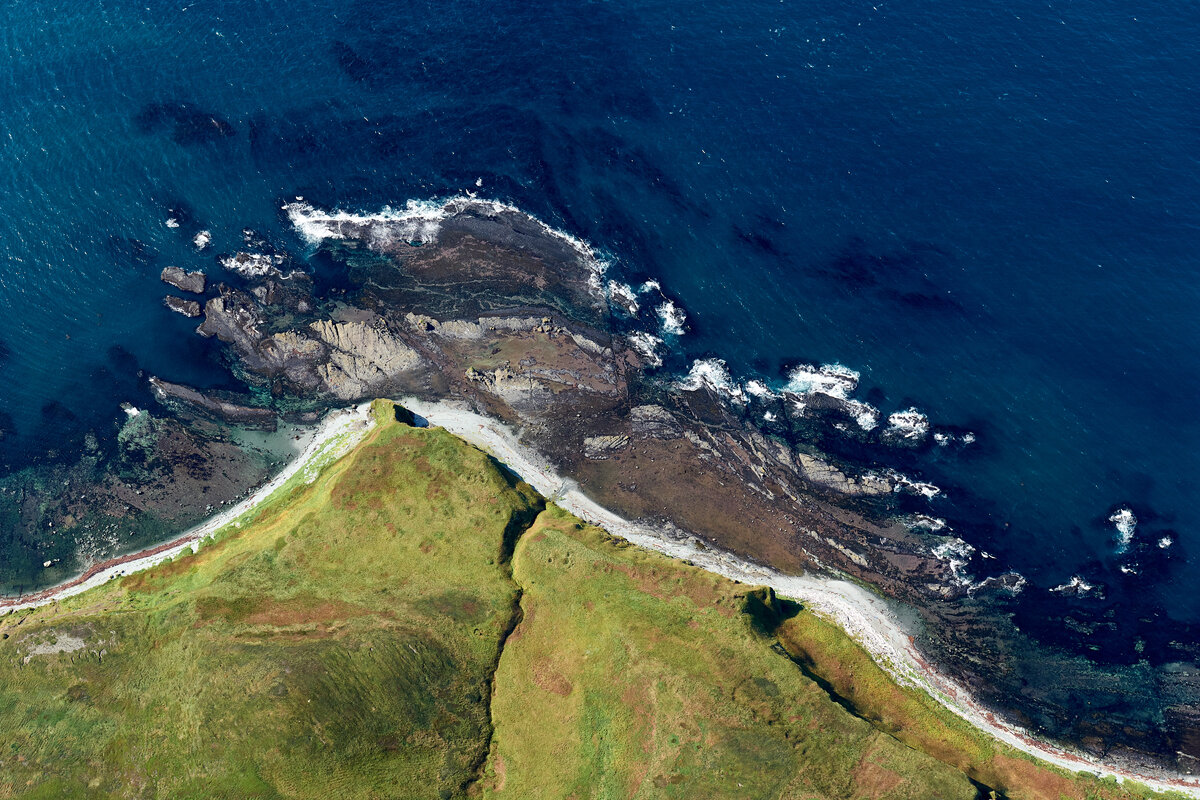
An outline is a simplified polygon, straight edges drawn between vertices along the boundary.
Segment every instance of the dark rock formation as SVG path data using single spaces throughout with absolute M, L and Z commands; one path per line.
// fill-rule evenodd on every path
M 164 282 L 182 291 L 200 294 L 204 293 L 206 285 L 206 276 L 202 271 L 187 272 L 181 268 L 173 266 L 163 268 L 160 279 Z
M 232 424 L 247 427 L 273 431 L 277 426 L 277 413 L 271 409 L 252 407 L 225 399 L 212 392 L 204 392 L 179 384 L 169 382 L 151 376 L 149 383 L 157 399 L 164 404 L 180 404 Z
M 820 446 L 831 429 L 859 432 L 845 400 L 806 394 L 806 413 L 793 413 L 796 397 L 744 397 L 734 402 L 706 384 L 687 387 L 646 374 L 644 359 L 609 309 L 591 253 L 518 212 L 462 202 L 440 222 L 434 240 L 413 244 L 411 227 L 393 218 L 323 219 L 331 238 L 324 246 L 327 255 L 346 264 L 355 289 L 334 301 L 311 297 L 311 280 L 277 269 L 287 257 L 245 258 L 237 263 L 248 290 L 218 286 L 218 296 L 208 301 L 200 333 L 226 342 L 235 373 L 253 387 L 266 388 L 281 407 L 299 414 L 379 396 L 455 399 L 517 427 L 525 439 L 599 503 L 630 519 L 678 530 L 743 557 L 788 572 L 815 570 L 865 581 L 887 596 L 912 604 L 927 623 L 923 644 L 982 697 L 1021 703 L 1031 721 L 1077 736 L 1095 733 L 1062 698 L 1036 695 L 1021 684 L 1042 654 L 1012 623 L 1002 603 L 1022 586 L 1013 574 L 973 582 L 961 557 L 947 556 L 956 540 L 899 522 L 903 492 L 923 488 L 894 473 L 883 474 L 832 458 Z M 927 446 L 925 424 L 915 417 L 889 421 L 890 437 L 912 447 Z M 1105 736 L 1146 753 L 1163 750 L 1161 741 L 1140 740 L 1113 724 Z M 1063 673 L 1085 687 L 1092 678 L 1077 662 L 1062 662 Z M 1126 710 L 1115 701 L 1095 711 L 1118 716 Z M 1194 719 L 1180 711 L 1172 719 Z
M 201 316 L 202 310 L 199 302 L 194 300 L 187 300 L 172 296 L 166 296 L 164 299 L 164 305 L 169 309 L 190 318 L 195 318 Z

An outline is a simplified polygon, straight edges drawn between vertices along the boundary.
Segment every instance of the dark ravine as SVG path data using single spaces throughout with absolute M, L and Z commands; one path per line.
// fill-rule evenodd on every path
M 723 549 L 786 572 L 818 570 L 841 573 L 913 608 L 924 624 L 921 642 L 931 659 L 959 678 L 979 697 L 1030 728 L 1099 755 L 1188 772 L 1200 750 L 1197 709 L 1169 700 L 1187 692 L 1164 693 L 1151 679 L 1129 682 L 1126 690 L 1156 705 L 1155 714 L 1095 691 L 1100 671 L 1079 657 L 1045 651 L 1014 627 L 1006 610 L 1016 576 L 998 575 L 968 588 L 935 548 L 949 539 L 899 522 L 905 497 L 893 477 L 865 478 L 863 468 L 822 455 L 818 427 L 843 420 L 837 402 L 823 410 L 817 394 L 802 420 L 778 398 L 753 398 L 734 405 L 705 383 L 689 388 L 655 370 L 654 357 L 633 344 L 628 317 L 603 289 L 589 253 L 515 209 L 463 202 L 438 223 L 436 235 L 416 237 L 402 220 L 347 217 L 325 227 L 324 256 L 347 266 L 353 289 L 341 295 L 319 296 L 312 279 L 278 255 L 238 254 L 223 260 L 242 280 L 210 288 L 198 333 L 224 342 L 233 374 L 247 385 L 247 397 L 220 396 L 161 381 L 154 385 L 162 401 L 201 417 L 239 424 L 264 424 L 268 412 L 303 421 L 324 409 L 378 396 L 456 399 L 520 429 L 525 439 L 600 504 L 625 517 L 684 529 Z M 1055 681 L 1038 683 L 1028 666 L 1040 658 L 1060 670 Z M 271 412 L 254 409 L 250 396 L 270 404 Z M 1085 713 L 1073 698 L 1093 698 Z M 1146 724 L 1156 714 L 1165 724 Z
M 514 591 L 511 602 L 509 615 L 500 632 L 494 656 L 489 668 L 486 686 L 482 689 L 486 693 L 484 707 L 486 716 L 487 736 L 486 744 L 470 771 L 471 776 L 461 789 L 465 794 L 470 786 L 483 780 L 494 737 L 494 728 L 492 706 L 495 689 L 495 680 L 506 645 L 524 618 L 524 588 L 516 579 L 513 571 L 512 560 L 517 541 L 532 527 L 546 507 L 544 498 L 537 495 L 535 501 L 526 509 L 514 510 L 502 538 L 501 552 L 497 563 L 503 570 Z M 499 464 L 501 474 L 509 474 Z

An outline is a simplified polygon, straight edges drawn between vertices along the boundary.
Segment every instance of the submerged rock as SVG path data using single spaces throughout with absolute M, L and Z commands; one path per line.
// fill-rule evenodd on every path
M 242 426 L 274 431 L 277 426 L 277 413 L 270 409 L 253 407 L 226 400 L 213 393 L 202 392 L 191 387 L 162 380 L 156 377 L 151 377 L 148 382 L 157 399 L 164 404 L 174 401 L 216 417 L 224 421 Z

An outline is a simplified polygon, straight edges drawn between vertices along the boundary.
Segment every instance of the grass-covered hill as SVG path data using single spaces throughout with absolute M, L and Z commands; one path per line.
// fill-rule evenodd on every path
M 1057 772 L 993 744 L 919 694 L 898 688 L 838 629 L 770 595 L 625 544 L 551 506 L 484 454 L 441 430 L 414 429 L 395 422 L 389 404 L 376 405 L 382 423 L 353 452 L 325 469 L 318 479 L 264 505 L 252 521 L 185 557 L 51 606 L 0 617 L 0 798 L 136 797 L 171 798 L 761 798 L 974 798 L 995 789 L 1030 798 L 1130 797 L 1115 785 Z

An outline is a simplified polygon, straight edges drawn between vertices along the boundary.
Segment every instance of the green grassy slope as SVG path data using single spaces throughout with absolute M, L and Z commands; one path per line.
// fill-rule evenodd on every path
M 0 797 L 434 797 L 458 794 L 487 752 L 489 681 L 502 637 L 511 624 L 516 593 L 504 563 L 506 538 L 536 515 L 541 503 L 525 485 L 514 487 L 485 456 L 443 432 L 416 431 L 393 423 L 384 426 L 314 483 L 263 514 L 254 524 L 191 556 L 49 608 L 3 619 L 0 646 Z M 37 652 L 78 646 L 73 652 Z
M 764 591 L 747 595 L 748 588 L 658 555 L 616 543 L 599 529 L 579 525 L 573 517 L 551 508 L 519 542 L 514 561 L 515 580 L 524 588 L 524 618 L 507 644 L 495 687 L 496 737 L 487 787 L 498 797 L 653 797 L 928 798 L 974 798 L 977 792 L 962 773 L 904 745 L 844 711 L 787 658 L 772 649 L 767 635 L 773 627 L 779 603 Z
M 0 617 L 0 798 L 121 797 L 174 798 L 647 798 L 973 798 L 979 789 L 966 776 L 1028 798 L 1141 797 L 1128 789 L 1055 771 L 994 744 L 920 694 L 897 688 L 841 631 L 769 595 L 612 539 L 543 501 L 482 453 L 441 430 L 415 430 L 393 422 L 389 404 L 377 405 L 381 426 L 309 486 L 300 484 L 194 554 L 42 609 Z

